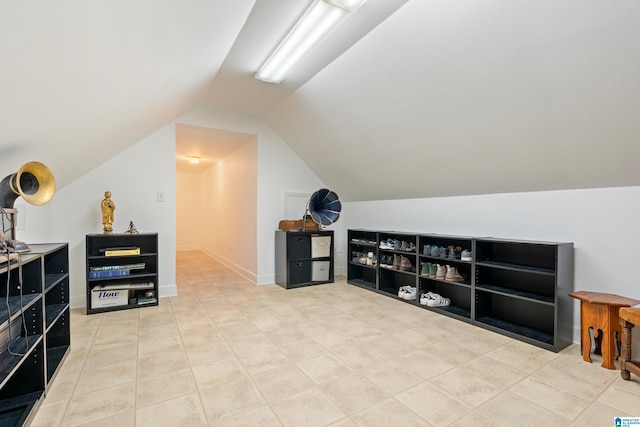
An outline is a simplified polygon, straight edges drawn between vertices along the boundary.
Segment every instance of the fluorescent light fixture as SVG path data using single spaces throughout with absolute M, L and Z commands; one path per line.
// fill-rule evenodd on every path
M 321 42 L 346 18 L 364 4 L 366 0 L 315 0 L 292 29 L 256 73 L 255 78 L 269 83 L 279 83 Z
M 189 155 L 191 156 L 187 156 L 187 158 L 191 164 L 196 165 L 198 164 L 201 158 L 199 156 L 195 155 Z

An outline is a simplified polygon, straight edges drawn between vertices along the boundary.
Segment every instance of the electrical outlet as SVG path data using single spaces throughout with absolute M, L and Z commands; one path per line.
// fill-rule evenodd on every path
M 162 191 L 158 191 L 157 194 L 157 202 L 165 202 L 165 193 Z

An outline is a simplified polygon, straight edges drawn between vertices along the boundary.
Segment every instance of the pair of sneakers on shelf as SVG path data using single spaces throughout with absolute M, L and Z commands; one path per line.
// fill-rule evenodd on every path
M 442 296 L 438 294 L 431 292 L 426 292 L 421 295 L 420 300 L 420 305 L 425 305 L 431 307 L 441 307 L 450 305 L 450 299 Z
M 441 280 L 451 281 L 458 282 L 466 280 L 458 271 L 456 267 L 448 265 L 432 263 L 423 263 L 422 266 L 421 273 L 423 276 L 427 276 L 431 278 L 435 278 Z
M 406 271 L 414 269 L 413 265 L 408 257 L 403 256 L 395 254 L 391 255 L 391 254 L 387 255 L 383 254 L 380 257 L 380 266 L 386 268 L 391 268 Z
M 380 241 L 379 248 L 381 249 L 394 250 L 408 252 L 415 252 L 416 248 L 415 244 L 411 242 L 404 241 L 400 241 L 395 239 L 389 239 Z
M 472 252 L 459 246 L 455 246 L 451 245 L 447 247 L 442 247 L 435 245 L 423 245 L 423 254 L 428 256 L 437 257 L 445 259 L 450 259 L 466 261 L 472 261 Z
M 398 297 L 399 297 L 406 300 L 414 300 L 416 297 L 416 287 L 414 287 L 410 285 L 406 285 L 399 288 L 398 293 Z

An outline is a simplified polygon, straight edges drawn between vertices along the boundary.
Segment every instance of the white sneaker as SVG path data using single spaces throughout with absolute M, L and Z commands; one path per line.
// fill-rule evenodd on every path
M 416 288 L 409 285 L 402 287 L 399 290 L 398 296 L 406 300 L 414 300 L 416 297 Z
M 427 306 L 434 307 L 446 306 L 450 305 L 450 299 L 448 298 L 443 297 L 437 294 L 435 299 L 427 301 Z
M 428 305 L 428 301 L 435 299 L 437 295 L 431 292 L 426 292 L 421 295 L 420 302 L 421 305 Z
M 405 294 L 409 293 L 411 291 L 411 287 L 410 285 L 406 285 L 399 288 L 398 293 L 398 297 L 405 299 Z
M 437 266 L 436 279 L 444 280 L 445 279 L 447 270 L 445 265 L 442 265 L 438 264 Z
M 413 287 L 409 286 L 409 290 L 405 293 L 405 295 L 404 299 L 409 300 L 415 300 L 416 298 L 416 293 L 417 291 L 415 287 Z

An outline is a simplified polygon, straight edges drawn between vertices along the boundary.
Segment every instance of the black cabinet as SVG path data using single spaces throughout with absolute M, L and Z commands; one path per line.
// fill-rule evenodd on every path
M 23 254 L 9 265 L 5 262 L 0 264 L 0 292 L 0 296 L 5 303 L 0 306 L 0 404 L 0 426 L 19 426 L 29 423 L 70 349 L 68 244 L 31 244 L 31 252 Z
M 480 326 L 548 349 L 558 351 L 572 343 L 573 301 L 568 295 L 573 289 L 573 244 L 529 241 L 512 241 L 497 239 L 476 239 L 475 271 L 475 323 Z
M 92 314 L 111 311 L 158 305 L 158 233 L 140 233 L 138 234 L 92 234 L 86 235 L 86 280 L 87 314 Z
M 377 275 L 378 253 L 377 240 L 378 242 L 377 232 L 365 230 L 348 230 L 348 261 L 347 274 L 350 283 L 368 289 L 377 289 Z
M 416 234 L 355 229 L 348 231 L 348 283 L 400 299 L 400 287 L 417 287 L 415 298 L 401 298 L 407 302 L 552 351 L 560 351 L 573 341 L 573 303 L 568 294 L 573 291 L 573 243 L 526 241 L 431 234 Z M 430 300 L 421 296 L 429 293 L 436 294 L 447 301 L 443 304 L 430 304 Z
M 290 231 L 276 230 L 275 247 L 276 251 L 275 258 L 276 265 L 275 272 L 275 282 L 286 289 L 296 287 L 325 283 L 330 283 L 334 281 L 333 239 L 333 231 Z

